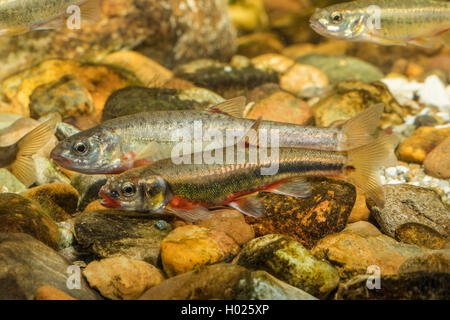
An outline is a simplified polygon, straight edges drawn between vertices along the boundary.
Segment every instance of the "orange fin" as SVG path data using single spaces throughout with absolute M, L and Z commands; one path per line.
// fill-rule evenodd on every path
M 265 208 L 264 203 L 260 199 L 255 196 L 251 196 L 249 197 L 245 197 L 236 199 L 228 205 L 246 215 L 257 218 L 263 217 L 265 213 Z
M 212 112 L 222 113 L 227 114 L 231 116 L 243 118 L 243 113 L 246 106 L 246 98 L 242 96 L 240 96 L 223 102 L 205 109 Z
M 410 44 L 425 48 L 432 48 L 436 46 L 436 41 L 431 38 L 415 38 L 417 39 L 412 39 L 407 42 L 409 44 Z
M 312 193 L 312 189 L 310 183 L 306 179 L 302 178 L 291 180 L 284 182 L 280 184 L 274 189 L 266 191 L 273 193 L 287 196 L 303 198 L 309 197 Z

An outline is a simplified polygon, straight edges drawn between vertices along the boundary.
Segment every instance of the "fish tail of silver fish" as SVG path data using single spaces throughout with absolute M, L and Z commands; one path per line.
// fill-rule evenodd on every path
M 352 150 L 348 151 L 348 161 L 347 168 L 351 168 L 348 173 L 347 179 L 356 186 L 363 190 L 367 197 L 373 199 L 379 207 L 384 207 L 385 200 L 378 172 L 378 169 L 382 166 L 388 166 L 397 161 L 397 160 L 393 152 L 400 139 L 395 135 L 385 135 L 380 137 L 373 142 L 365 146 Z
M 36 175 L 35 168 L 32 156 L 42 148 L 49 141 L 55 130 L 57 122 L 57 117 L 52 117 L 52 118 L 41 124 L 29 132 L 16 143 L 17 147 L 17 153 L 14 161 L 10 165 L 10 170 L 24 185 L 29 186 L 36 181 Z
M 373 135 L 379 123 L 385 105 L 381 103 L 373 106 L 361 112 L 357 115 L 346 122 L 342 125 L 341 137 L 337 151 L 342 151 L 351 150 L 366 145 L 374 140 Z

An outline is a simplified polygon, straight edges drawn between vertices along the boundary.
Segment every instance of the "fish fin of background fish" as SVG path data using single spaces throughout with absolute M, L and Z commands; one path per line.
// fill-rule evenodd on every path
M 385 201 L 378 171 L 381 166 L 387 166 L 392 164 L 392 161 L 395 157 L 394 150 L 399 141 L 398 135 L 383 135 L 370 144 L 353 150 L 348 151 L 348 164 L 351 168 L 347 179 L 365 192 L 366 196 L 374 200 L 379 207 L 384 207 L 384 203 Z
M 45 30 L 54 30 L 61 29 L 65 24 L 66 20 L 64 16 L 60 16 L 51 20 L 40 23 L 34 25 L 29 29 L 42 31 Z
M 203 220 L 207 220 L 211 218 L 213 214 L 207 209 L 203 207 L 199 206 L 191 209 L 184 209 L 170 208 L 166 208 L 166 211 L 175 215 L 186 221 L 191 222 L 195 222 Z
M 377 37 L 371 35 L 368 39 L 371 42 L 382 45 L 389 46 L 406 46 L 407 44 L 406 42 L 401 40 L 389 39 L 385 38 Z
M 101 0 L 88 0 L 83 3 L 79 5 L 79 6 L 81 10 L 81 18 L 84 19 L 91 21 L 99 21 L 101 16 Z
M 434 39 L 430 38 L 416 38 L 418 39 L 413 39 L 408 41 L 408 44 L 410 44 L 425 48 L 432 48 L 436 46 L 436 42 Z
M 224 113 L 235 117 L 239 117 L 242 118 L 246 105 L 246 98 L 243 96 L 238 96 L 240 97 L 233 98 L 225 101 L 216 105 L 210 107 L 206 109 L 206 110 L 219 113 Z
M 307 180 L 303 178 L 291 180 L 282 183 L 275 188 L 267 191 L 273 193 L 287 196 L 303 198 L 309 197 L 312 193 L 312 188 L 310 184 Z
M 263 217 L 265 213 L 265 208 L 264 203 L 260 199 L 255 196 L 250 196 L 248 197 L 244 197 L 242 198 L 236 199 L 228 205 L 246 215 L 257 218 Z
M 34 163 L 31 157 L 47 143 L 53 135 L 56 127 L 57 120 L 56 118 L 52 118 L 34 128 L 17 142 L 18 148 L 16 159 L 11 165 L 11 171 L 24 185 L 29 186 L 35 181 L 36 176 Z
M 381 103 L 373 106 L 359 113 L 359 114 L 345 122 L 342 127 L 343 138 L 338 147 L 338 151 L 344 151 L 353 149 L 367 144 L 374 140 L 373 135 L 379 123 L 385 105 Z
M 0 27 L 0 36 L 7 36 L 18 35 L 23 34 L 29 32 L 29 28 L 27 27 L 22 27 L 4 28 L 4 29 Z
M 450 48 L 450 30 L 449 30 L 439 35 L 438 39 L 446 48 Z

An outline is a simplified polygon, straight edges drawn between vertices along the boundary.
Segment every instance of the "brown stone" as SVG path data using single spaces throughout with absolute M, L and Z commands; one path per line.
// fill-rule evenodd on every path
M 47 245 L 55 249 L 59 248 L 60 235 L 58 227 L 52 219 L 48 215 L 41 211 L 41 208 L 35 203 L 22 196 L 11 193 L 0 194 L 0 232 L 21 233 L 26 233 L 41 241 Z
M 264 202 L 266 213 L 265 217 L 259 218 L 253 218 L 245 215 L 246 220 L 254 229 L 257 237 L 275 233 L 287 235 L 293 237 L 307 248 L 313 247 L 316 242 L 327 235 L 340 231 L 344 229 L 353 206 L 356 196 L 355 188 L 350 184 L 340 180 L 321 178 L 315 178 L 310 180 L 313 187 L 312 196 L 305 198 L 296 198 L 268 193 L 263 192 L 258 195 Z
M 399 146 L 396 152 L 399 159 L 400 160 L 407 162 L 417 163 L 421 164 L 425 159 L 430 152 L 447 138 L 450 137 L 450 128 L 445 128 L 439 129 L 432 127 L 428 127 L 422 126 L 417 129 L 411 137 L 403 141 Z
M 427 155 L 424 161 L 425 172 L 430 175 L 443 179 L 450 179 L 450 136 L 445 139 L 445 140 L 438 144 L 436 148 L 435 148 L 429 153 Z
M 44 285 L 37 289 L 35 296 L 35 300 L 78 300 L 64 292 L 58 289 L 48 285 Z
M 261 116 L 263 120 L 267 120 L 292 123 L 303 125 L 310 123 L 312 119 L 312 113 L 311 108 L 307 103 L 291 94 L 286 92 L 279 91 L 272 94 L 268 97 L 261 100 L 253 106 L 246 116 L 247 118 L 256 119 Z
M 397 273 L 400 266 L 406 259 L 416 254 L 427 250 L 416 246 L 399 243 L 393 239 L 385 235 L 380 235 L 372 236 L 349 232 L 343 232 L 328 236 L 319 241 L 312 251 L 316 257 L 327 260 L 338 269 L 341 278 L 348 278 L 360 274 L 366 274 L 368 267 L 374 265 L 379 267 L 381 274 L 385 275 Z
M 205 265 L 228 260 L 237 254 L 239 250 L 239 246 L 235 243 L 233 239 L 226 235 L 225 233 L 193 225 L 187 225 L 174 229 L 161 243 L 161 258 L 165 273 L 170 277 L 189 271 L 193 270 Z
M 54 183 L 32 188 L 20 194 L 25 197 L 37 202 L 42 210 L 46 213 L 54 220 L 58 222 L 68 219 L 73 215 L 74 215 L 77 209 L 78 197 L 78 193 L 76 189 L 70 185 L 65 183 Z
M 312 66 L 296 63 L 280 77 L 280 82 L 281 88 L 285 90 L 294 94 L 299 95 L 309 89 L 324 88 L 328 85 L 328 79 L 325 73 L 318 69 Z
M 213 216 L 211 219 L 204 220 L 200 220 L 197 224 L 198 226 L 202 226 L 210 229 L 223 232 L 233 239 L 237 244 L 242 245 L 254 238 L 255 236 L 254 232 L 251 226 L 247 224 L 242 214 L 236 210 L 225 209 L 221 210 L 216 210 L 212 212 Z
M 161 271 L 155 267 L 143 261 L 133 260 L 123 256 L 113 257 L 89 263 L 83 271 L 83 275 L 85 276 L 91 287 L 98 289 L 104 297 L 115 300 L 133 300 L 138 298 L 144 292 L 148 289 L 158 284 L 165 279 Z
M 395 239 L 401 242 L 420 246 L 425 247 L 431 249 L 439 249 L 443 248 L 446 242 L 446 238 L 440 234 L 432 228 L 428 226 L 423 224 L 410 222 L 405 224 L 401 225 L 395 229 Z

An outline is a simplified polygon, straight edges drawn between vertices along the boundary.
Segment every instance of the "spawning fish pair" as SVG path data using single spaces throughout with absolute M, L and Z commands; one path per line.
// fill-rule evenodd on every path
M 207 219 L 210 213 L 207 209 L 222 206 L 230 206 L 249 216 L 262 217 L 265 211 L 264 204 L 256 195 L 260 190 L 295 197 L 308 197 L 311 193 L 311 187 L 304 177 L 319 176 L 332 176 L 346 179 L 362 189 L 368 197 L 374 199 L 379 207 L 384 207 L 384 197 L 377 171 L 380 166 L 390 164 L 394 158 L 393 147 L 397 140 L 396 136 L 386 136 L 379 138 L 372 143 L 352 150 L 339 152 L 298 148 L 278 148 L 277 171 L 274 175 L 261 175 L 261 169 L 274 164 L 261 158 L 256 161 L 249 161 L 250 148 L 245 149 L 246 154 L 244 162 L 238 163 L 236 150 L 232 150 L 236 156 L 234 163 L 218 164 L 194 163 L 195 154 L 191 155 L 191 164 L 177 165 L 170 159 L 161 160 L 148 165 L 127 171 L 119 175 L 110 177 L 100 191 L 99 195 L 103 198 L 102 205 L 107 207 L 133 211 L 160 213 L 171 213 L 189 221 Z M 235 146 L 214 151 L 227 153 Z
M 402 45 L 411 44 L 424 47 L 433 47 L 435 43 L 433 37 L 441 41 L 446 47 L 450 47 L 450 3 L 445 1 L 429 0 L 359 0 L 350 2 L 341 3 L 317 10 L 310 20 L 311 28 L 321 35 L 342 40 L 371 42 L 383 45 Z

